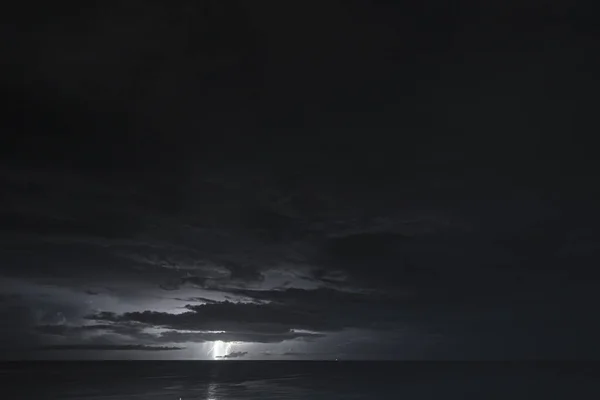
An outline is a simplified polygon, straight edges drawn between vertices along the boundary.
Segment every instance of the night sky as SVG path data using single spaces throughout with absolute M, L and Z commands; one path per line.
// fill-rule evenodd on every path
M 68 5 L 24 1 L 2 14 L 0 181 L 0 355 L 9 359 L 558 359 L 599 357 L 600 207 L 597 136 L 600 83 L 600 31 L 588 5 L 574 0 L 434 1 L 130 1 L 119 2 L 89 1 Z

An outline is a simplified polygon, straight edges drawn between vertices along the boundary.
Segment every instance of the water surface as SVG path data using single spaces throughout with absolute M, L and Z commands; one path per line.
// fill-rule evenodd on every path
M 117 362 L 29 362 L 0 364 L 2 399 L 116 399 L 181 400 L 202 399 L 208 400 L 291 399 L 455 399 L 600 399 L 600 363 L 554 362 L 382 362 L 234 361 L 164 362 L 121 361 Z

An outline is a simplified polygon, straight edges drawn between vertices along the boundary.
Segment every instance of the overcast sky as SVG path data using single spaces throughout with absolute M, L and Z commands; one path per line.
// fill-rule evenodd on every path
M 0 149 L 0 353 L 4 358 L 101 359 L 508 359 L 598 357 L 600 327 L 596 310 L 600 258 L 597 157 L 593 136 L 597 130 L 598 31 L 585 8 L 571 9 L 571 2 L 464 2 L 464 7 L 429 1 L 402 6 L 389 1 L 264 2 L 130 1 L 117 5 L 23 5 L 7 14 L 13 23 L 3 26 L 2 92 L 4 108 Z

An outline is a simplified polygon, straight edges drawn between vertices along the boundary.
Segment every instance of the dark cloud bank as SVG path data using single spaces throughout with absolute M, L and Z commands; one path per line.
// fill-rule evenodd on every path
M 82 345 L 60 345 L 46 346 L 38 348 L 38 350 L 51 350 L 70 351 L 93 350 L 107 350 L 105 351 L 114 350 L 120 350 L 153 351 L 157 351 L 180 350 L 184 348 L 178 347 L 155 346 L 133 345 L 102 345 L 84 344 Z
M 19 22 L 8 33 L 7 60 L 1 82 L 8 115 L 2 117 L 0 225 L 0 344 L 11 359 L 41 352 L 97 350 L 175 352 L 199 344 L 217 341 L 243 343 L 221 359 L 259 356 L 267 347 L 253 352 L 251 345 L 271 346 L 278 355 L 323 354 L 339 346 L 349 358 L 377 352 L 391 358 L 545 358 L 598 357 L 596 339 L 600 326 L 595 311 L 600 257 L 597 160 L 588 136 L 596 125 L 597 64 L 584 56 L 597 48 L 597 33 L 584 15 L 560 10 L 526 12 L 515 6 L 481 8 L 480 20 L 468 12 L 449 13 L 443 8 L 409 8 L 380 1 L 365 7 L 351 2 L 320 6 L 236 3 L 226 7 L 211 1 L 207 9 L 187 2 L 167 7 L 154 3 L 79 10 L 77 19 L 64 10 L 47 11 L 61 22 L 50 24 L 44 10 L 12 12 Z

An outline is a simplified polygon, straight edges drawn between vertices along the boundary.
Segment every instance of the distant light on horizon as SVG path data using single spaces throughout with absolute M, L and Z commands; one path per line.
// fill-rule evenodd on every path
M 208 352 L 208 355 L 211 356 L 213 360 L 220 360 L 225 356 L 230 353 L 233 343 L 220 341 L 215 341 L 212 346 Z

